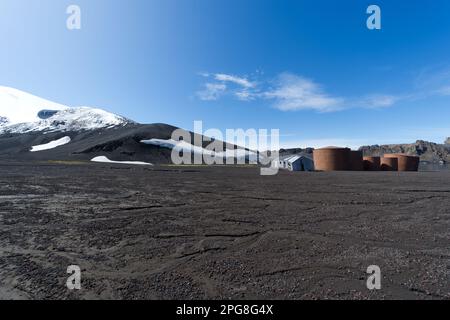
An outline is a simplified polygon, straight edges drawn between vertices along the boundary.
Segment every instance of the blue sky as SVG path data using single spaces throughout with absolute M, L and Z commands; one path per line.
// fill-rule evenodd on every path
M 450 134 L 450 1 L 436 0 L 431 2 L 394 0 L 384 1 L 345 0 L 341 1 L 185 0 L 1 0 L 0 5 L 0 38 L 2 42 L 0 53 L 0 85 L 13 87 L 53 101 L 73 106 L 85 105 L 100 107 L 144 123 L 164 122 L 192 130 L 194 120 L 203 120 L 205 128 L 280 128 L 283 146 L 349 145 L 414 142 L 417 138 L 441 142 Z M 72 4 L 80 5 L 82 29 L 70 31 L 66 28 L 66 8 Z M 374 3 L 381 8 L 382 30 L 368 30 L 366 8 Z

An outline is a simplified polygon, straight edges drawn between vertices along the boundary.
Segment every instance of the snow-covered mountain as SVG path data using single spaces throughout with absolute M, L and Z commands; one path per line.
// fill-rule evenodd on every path
M 105 111 L 100 109 L 87 107 L 77 107 L 58 111 L 54 110 L 40 110 L 51 115 L 47 118 L 44 118 L 34 122 L 29 122 L 13 124 L 7 123 L 1 126 L 0 127 L 0 133 L 22 133 L 42 131 L 45 132 L 72 131 L 91 130 L 103 128 L 109 128 L 124 125 L 130 123 L 130 121 L 124 118 Z
M 172 141 L 172 133 L 179 128 L 166 124 L 140 124 L 98 108 L 82 107 L 70 107 L 43 99 L 16 89 L 0 86 L 0 159 L 27 161 L 65 160 L 88 161 L 115 164 L 119 163 L 134 164 L 155 164 L 172 163 L 171 155 L 173 150 L 193 155 L 201 154 L 216 158 L 224 158 L 249 159 L 256 158 L 257 154 L 226 143 L 227 152 L 214 152 L 207 149 L 209 139 L 201 139 L 203 145 L 195 146 L 184 141 Z M 191 136 L 191 141 L 196 141 L 195 133 L 187 131 L 184 133 Z
M 0 87 L 0 134 L 8 133 L 45 132 L 92 130 L 103 128 L 109 128 L 117 126 L 121 126 L 134 122 L 123 117 L 108 112 L 101 109 L 88 107 L 77 107 L 73 108 L 49 101 L 19 90 L 7 87 Z
M 11 125 L 20 123 L 35 122 L 40 120 L 38 116 L 39 111 L 46 109 L 49 110 L 61 110 L 68 109 L 68 107 L 63 105 L 46 100 L 25 92 L 12 88 L 0 86 L 0 117 L 6 118 Z

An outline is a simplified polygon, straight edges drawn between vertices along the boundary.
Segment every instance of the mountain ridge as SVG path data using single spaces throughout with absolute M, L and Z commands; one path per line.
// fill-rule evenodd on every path
M 402 153 L 410 155 L 419 156 L 421 161 L 436 162 L 443 162 L 450 163 L 450 145 L 445 143 L 441 144 L 436 143 L 422 140 L 418 140 L 414 143 L 408 144 L 397 144 L 381 145 L 363 146 L 359 148 L 365 156 L 381 156 L 385 154 L 392 153 Z
M 410 155 L 419 156 L 421 161 L 437 163 L 440 162 L 450 163 L 450 138 L 448 138 L 444 144 L 436 143 L 422 140 L 418 140 L 414 143 L 404 144 L 393 144 L 379 145 L 361 146 L 358 150 L 362 151 L 364 156 L 382 156 L 385 154 L 398 153 L 402 153 Z M 294 148 L 290 149 L 280 149 L 280 155 L 307 154 L 313 155 L 314 148 Z

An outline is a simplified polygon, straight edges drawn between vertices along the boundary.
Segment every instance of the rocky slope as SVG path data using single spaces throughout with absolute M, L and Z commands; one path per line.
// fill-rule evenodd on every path
M 364 146 L 359 149 L 363 152 L 365 156 L 381 156 L 387 153 L 404 153 L 406 154 L 420 156 L 421 161 L 438 162 L 442 161 L 446 162 L 450 162 L 450 144 L 439 144 L 421 140 L 419 140 L 414 143 L 410 144 L 402 144 L 382 145 Z M 449 142 L 449 139 L 446 140 Z

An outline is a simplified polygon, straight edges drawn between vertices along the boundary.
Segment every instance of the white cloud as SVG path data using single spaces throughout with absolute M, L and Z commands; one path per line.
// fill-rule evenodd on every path
M 212 73 L 200 73 L 201 76 L 210 79 L 204 86 L 204 90 L 197 92 L 197 96 L 202 100 L 209 101 L 217 100 L 223 96 L 230 96 L 240 101 L 248 101 L 263 100 L 270 101 L 272 106 L 282 111 L 314 110 L 318 112 L 333 112 L 351 108 L 385 108 L 390 107 L 401 101 L 422 99 L 427 97 L 428 95 L 417 93 L 407 95 L 375 94 L 365 95 L 358 97 L 346 97 L 334 96 L 326 92 L 321 85 L 313 80 L 291 73 L 283 73 L 279 75 L 274 79 L 250 80 L 246 77 L 239 76 L 222 73 L 210 74 Z M 444 87 L 438 92 L 434 92 L 434 95 L 438 94 L 443 95 L 450 95 L 450 86 Z M 261 77 L 261 72 L 257 74 Z
M 436 91 L 440 95 L 446 96 L 450 96 L 450 86 L 445 86 L 443 87 Z
M 343 99 L 330 96 L 323 92 L 320 86 L 311 80 L 291 74 L 286 73 L 279 76 L 277 80 L 275 89 L 269 90 L 262 95 L 266 98 L 275 100 L 275 107 L 283 111 L 291 111 L 311 109 L 323 112 L 327 112 L 341 110 L 342 108 Z
M 292 111 L 309 109 L 321 112 L 327 112 L 341 110 L 343 99 L 326 95 L 318 84 L 313 81 L 293 74 L 287 73 L 279 75 L 273 83 L 275 83 L 274 89 L 268 86 L 268 82 L 258 85 L 259 83 L 251 81 L 246 78 L 222 73 L 213 74 L 205 73 L 201 73 L 200 75 L 207 78 L 212 78 L 218 82 L 205 84 L 205 89 L 197 93 L 200 99 L 209 101 L 217 99 L 228 91 L 237 99 L 241 101 L 249 101 L 259 99 L 264 99 L 273 101 L 274 107 L 283 111 Z M 232 83 L 238 86 L 238 88 L 230 88 L 224 83 Z
M 244 90 L 235 92 L 235 96 L 236 96 L 238 100 L 244 101 L 248 101 L 253 100 L 256 98 L 256 95 L 248 90 L 244 89 Z
M 384 108 L 392 106 L 400 100 L 403 98 L 399 96 L 389 95 L 378 94 L 376 95 L 371 95 L 364 98 L 362 100 L 359 104 L 366 107 L 371 108 Z
M 247 79 L 247 78 L 235 76 L 234 75 L 222 74 L 215 74 L 214 76 L 215 80 L 225 82 L 231 82 L 236 84 L 245 88 L 254 88 L 255 84 Z
M 225 84 L 211 83 L 206 83 L 203 90 L 197 92 L 197 95 L 201 100 L 206 101 L 213 101 L 219 99 L 220 96 L 226 91 L 227 87 Z
M 436 89 L 448 84 L 450 81 L 450 66 L 440 64 L 442 65 L 436 65 L 429 67 L 424 68 L 417 73 L 415 78 L 414 83 L 416 90 L 425 91 L 436 91 Z
M 441 64 L 430 67 L 425 68 L 420 71 L 414 80 L 415 88 L 415 94 L 418 99 L 422 99 L 437 96 L 450 96 L 450 66 Z
M 197 92 L 197 96 L 202 100 L 208 101 L 217 100 L 221 96 L 226 93 L 227 90 L 231 91 L 232 93 L 238 100 L 245 101 L 253 100 L 255 97 L 255 93 L 256 83 L 249 80 L 245 77 L 240 77 L 232 75 L 222 73 L 212 74 L 204 72 L 198 74 L 201 76 L 206 78 L 210 78 L 218 82 L 210 82 L 205 84 L 203 90 Z M 231 85 L 228 87 L 227 83 Z M 234 86 L 233 88 L 232 83 Z

